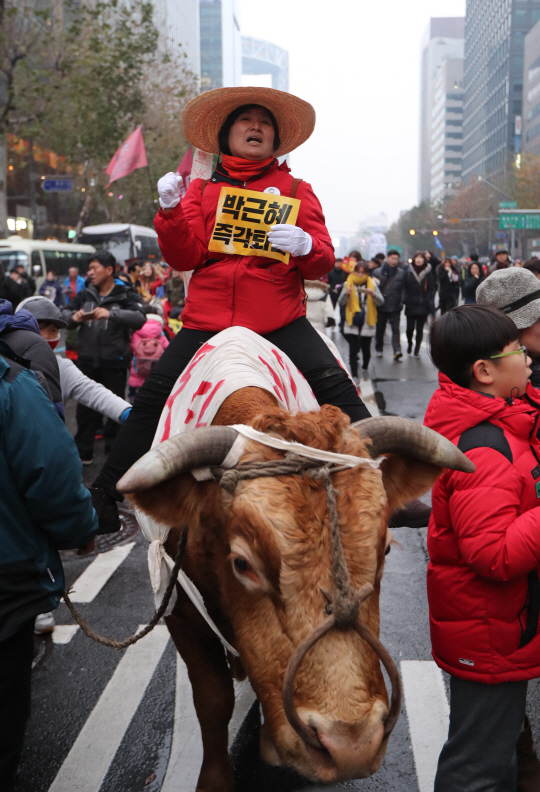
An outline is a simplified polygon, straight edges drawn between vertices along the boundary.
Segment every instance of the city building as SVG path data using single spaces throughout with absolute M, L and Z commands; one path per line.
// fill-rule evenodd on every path
M 525 36 L 524 55 L 522 126 L 522 151 L 540 154 L 540 20 L 532 28 L 529 33 Z
M 526 35 L 540 18 L 540 0 L 468 0 L 465 39 L 463 138 L 463 161 L 462 176 L 465 181 L 478 175 L 487 177 L 502 176 L 520 150 L 525 39 Z
M 420 111 L 419 191 L 419 202 L 431 199 L 431 147 L 433 103 L 435 80 L 442 65 L 446 60 L 463 58 L 465 21 L 463 17 L 431 18 L 423 38 L 421 48 L 421 86 Z
M 288 67 L 289 59 L 288 52 L 276 45 L 263 40 L 242 36 L 241 40 L 242 46 L 242 70 L 244 77 L 243 84 L 253 84 L 252 75 L 268 75 L 268 86 L 288 93 L 289 87 L 289 78 Z
M 188 69 L 196 75 L 200 77 L 200 64 L 201 58 L 200 45 L 199 0 L 153 0 L 154 10 L 154 23 L 160 35 L 160 47 L 172 56 L 185 56 L 185 62 Z
M 235 0 L 200 0 L 200 61 L 201 91 L 222 87 L 237 86 L 242 85 L 242 49 L 238 17 Z
M 450 197 L 452 193 L 461 183 L 462 157 L 463 81 L 463 58 L 445 60 L 438 70 L 434 81 L 430 148 L 431 154 L 430 177 L 430 200 L 434 202 Z

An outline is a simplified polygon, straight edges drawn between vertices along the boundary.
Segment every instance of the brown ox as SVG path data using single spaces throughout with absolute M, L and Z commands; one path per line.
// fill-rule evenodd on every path
M 313 447 L 365 457 L 391 451 L 380 470 L 362 467 L 334 473 L 342 545 L 354 588 L 372 583 L 375 590 L 360 606 L 360 619 L 376 637 L 379 633 L 379 595 L 384 563 L 388 513 L 428 490 L 444 467 L 471 470 L 471 465 L 452 444 L 414 422 L 393 418 L 370 419 L 353 427 L 339 409 L 326 405 L 318 412 L 290 415 L 266 391 L 246 387 L 225 400 L 212 427 L 173 437 L 145 456 L 126 475 L 118 486 L 154 519 L 173 526 L 166 548 L 174 558 L 182 526 L 189 525 L 189 536 L 183 568 L 202 593 L 208 611 L 228 641 L 237 648 L 241 659 L 227 658 L 220 643 L 182 591 L 167 624 L 175 644 L 187 666 L 205 752 L 197 792 L 231 792 L 234 782 L 228 754 L 228 724 L 234 708 L 233 676 L 243 678 L 246 672 L 262 707 L 261 754 L 268 763 L 289 765 L 312 781 L 333 782 L 369 776 L 379 768 L 387 746 L 384 724 L 388 711 L 388 698 L 378 657 L 356 632 L 331 630 L 308 652 L 296 675 L 293 698 L 300 718 L 317 734 L 319 748 L 306 743 L 290 725 L 281 702 L 284 676 L 293 652 L 327 617 L 322 589 L 332 590 L 328 512 L 324 485 L 305 474 L 241 481 L 232 496 L 216 482 L 198 483 L 186 470 L 222 462 L 236 433 L 220 427 L 239 422 Z M 277 459 L 283 454 L 251 441 L 241 463 Z

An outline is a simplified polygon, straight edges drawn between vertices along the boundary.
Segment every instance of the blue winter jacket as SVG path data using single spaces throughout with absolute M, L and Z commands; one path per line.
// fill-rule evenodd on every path
M 0 641 L 14 634 L 25 622 L 39 614 L 57 607 L 65 585 L 64 574 L 58 550 L 85 546 L 94 538 L 98 528 L 97 517 L 92 506 L 90 492 L 82 485 L 82 467 L 73 439 L 33 374 L 0 355 Z M 6 354 L 5 345 L 0 340 L 0 353 Z
M 69 303 L 71 299 L 70 288 L 71 290 L 71 285 L 69 277 L 66 277 L 64 281 L 65 305 Z M 85 278 L 78 274 L 76 281 L 76 294 L 85 288 Z

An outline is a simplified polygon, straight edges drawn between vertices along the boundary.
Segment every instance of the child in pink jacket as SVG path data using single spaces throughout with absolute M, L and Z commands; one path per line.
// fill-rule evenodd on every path
M 163 331 L 163 319 L 157 314 L 148 314 L 146 322 L 140 330 L 135 331 L 132 335 L 130 346 L 133 357 L 131 364 L 130 376 L 128 381 L 130 401 L 133 401 L 138 390 L 143 384 L 146 378 L 169 343 Z

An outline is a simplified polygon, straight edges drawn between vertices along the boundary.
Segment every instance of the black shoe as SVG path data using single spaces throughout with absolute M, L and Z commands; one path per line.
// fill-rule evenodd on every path
M 404 527 L 419 528 L 428 526 L 429 520 L 431 513 L 431 507 L 417 499 L 412 501 L 405 507 L 394 512 L 387 523 L 390 528 Z
M 103 489 L 95 487 L 90 488 L 93 505 L 98 517 L 99 526 L 98 535 L 114 533 L 121 529 L 121 524 L 118 509 L 118 504 L 116 500 Z
M 400 361 L 403 356 L 402 352 L 398 352 L 394 354 L 394 361 Z
M 407 353 L 409 356 L 412 352 L 412 342 L 409 342 L 408 345 L 407 349 Z

